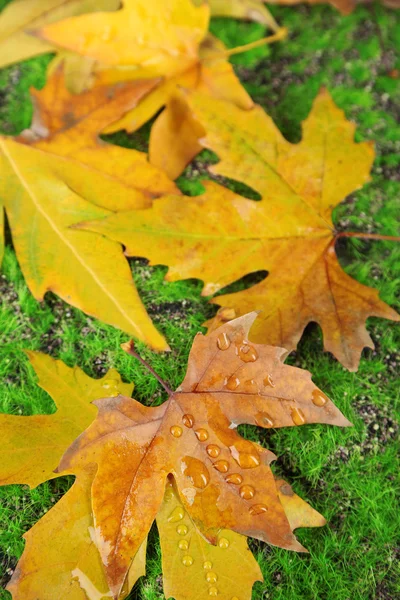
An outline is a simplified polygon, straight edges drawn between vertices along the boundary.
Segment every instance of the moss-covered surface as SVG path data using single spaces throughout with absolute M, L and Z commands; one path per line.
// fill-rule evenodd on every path
M 321 334 L 316 326 L 309 326 L 298 349 L 288 361 L 312 371 L 315 381 L 354 424 L 354 428 L 342 430 L 320 425 L 266 432 L 246 426 L 243 433 L 274 451 L 279 458 L 273 469 L 292 482 L 294 489 L 329 519 L 329 525 L 319 530 L 298 530 L 299 540 L 310 549 L 310 555 L 299 555 L 251 541 L 266 581 L 255 585 L 253 599 L 294 600 L 392 600 L 400 595 L 398 535 L 399 519 L 394 497 L 398 488 L 398 430 L 400 355 L 398 348 L 400 328 L 382 320 L 370 319 L 369 329 L 376 345 L 375 351 L 365 351 L 358 374 L 346 372 L 332 357 L 322 352 Z M 377 153 L 372 182 L 339 206 L 335 216 L 337 225 L 345 229 L 398 234 L 400 207 L 400 90 L 395 51 L 400 46 L 400 22 L 396 13 L 376 5 L 360 8 L 345 18 L 327 6 L 274 9 L 276 19 L 291 30 L 288 41 L 233 58 L 237 72 L 255 100 L 263 105 L 291 142 L 301 139 L 301 125 L 321 84 L 327 86 L 339 106 L 358 124 L 357 139 L 375 140 Z M 71 365 L 77 364 L 92 376 L 102 375 L 109 366 L 117 367 L 126 381 L 135 381 L 135 397 L 146 404 L 159 401 L 164 395 L 156 381 L 119 349 L 128 336 L 83 315 L 49 293 L 42 304 L 32 298 L 22 278 L 9 237 L 0 286 L 2 305 L 0 316 L 0 370 L 1 376 L 0 411 L 18 414 L 50 413 L 55 409 L 51 399 L 35 384 L 36 378 L 22 350 L 27 348 L 45 351 Z M 131 260 L 135 280 L 148 311 L 173 348 L 170 354 L 157 355 L 140 346 L 143 355 L 171 386 L 178 385 L 183 376 L 192 337 L 215 311 L 200 294 L 200 281 L 164 282 L 165 266 L 150 268 L 143 259 Z M 0 488 L 0 576 L 3 588 L 23 550 L 22 534 L 38 520 L 66 490 L 71 482 L 61 477 L 34 490 L 15 485 Z M 392 243 L 346 240 L 341 241 L 337 252 L 346 271 L 365 284 L 378 287 L 384 300 L 399 309 L 400 248 Z M 17 133 L 30 124 L 29 86 L 43 86 L 48 57 L 42 57 L 0 71 L 0 129 L 6 134 Z M 139 582 L 129 598 L 144 600 L 162 599 L 160 552 L 154 529 L 148 553 L 148 576 Z M 232 47 L 265 35 L 262 26 L 216 18 L 211 30 Z M 188 168 L 178 183 L 188 195 L 201 192 L 200 179 L 207 177 L 206 166 L 216 158 L 204 151 Z M 116 134 L 112 141 L 145 149 L 149 127 L 134 135 Z M 253 198 L 252 191 L 228 181 L 234 189 Z M 238 286 L 251 285 L 255 279 L 250 277 Z M 0 591 L 1 600 L 8 598 L 8 592 Z M 350 156 L 347 168 L 352 168 Z

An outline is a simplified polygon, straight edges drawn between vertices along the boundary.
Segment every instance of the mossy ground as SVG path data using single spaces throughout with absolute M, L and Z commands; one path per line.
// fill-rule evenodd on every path
M 299 555 L 251 541 L 266 581 L 254 586 L 253 599 L 294 600 L 393 600 L 400 595 L 398 532 L 400 523 L 394 499 L 398 490 L 398 435 L 400 354 L 399 349 L 400 328 L 384 320 L 370 319 L 368 326 L 376 346 L 375 351 L 365 351 L 357 374 L 348 373 L 329 355 L 323 353 L 320 329 L 309 325 L 297 351 L 288 361 L 312 371 L 314 380 L 354 424 L 354 428 L 342 430 L 320 425 L 266 432 L 248 426 L 243 433 L 274 451 L 279 458 L 273 469 L 292 482 L 294 489 L 330 521 L 322 530 L 298 530 L 299 540 L 310 549 L 310 555 Z M 338 228 L 398 234 L 400 195 L 400 91 L 395 50 L 400 44 L 400 23 L 397 13 L 372 4 L 344 18 L 328 6 L 283 8 L 272 10 L 277 20 L 291 30 L 288 41 L 233 58 L 237 72 L 256 101 L 263 105 L 291 142 L 300 140 L 302 123 L 321 84 L 327 86 L 339 106 L 358 124 L 357 140 L 375 140 L 377 152 L 372 181 L 337 208 L 335 217 Z M 113 365 L 126 381 L 135 381 L 135 397 L 146 404 L 160 402 L 164 396 L 157 382 L 119 348 L 128 336 L 89 318 L 48 293 L 43 304 L 33 300 L 19 269 L 9 235 L 1 282 L 0 337 L 1 411 L 24 415 L 53 412 L 54 406 L 47 394 L 36 386 L 36 378 L 22 350 L 27 348 L 45 351 L 71 365 L 77 364 L 92 376 L 99 376 Z M 151 316 L 168 340 L 173 352 L 158 356 L 140 345 L 140 350 L 160 375 L 174 387 L 182 380 L 193 336 L 216 310 L 201 295 L 201 282 L 193 280 L 174 283 L 164 283 L 165 266 L 149 268 L 143 259 L 131 260 L 135 280 Z M 63 477 L 32 490 L 16 485 L 1 488 L 0 532 L 1 576 L 4 587 L 24 547 L 22 536 L 64 493 L 71 482 Z M 382 299 L 399 309 L 400 248 L 393 243 L 346 240 L 340 242 L 338 253 L 345 270 L 361 282 L 379 288 Z M 0 71 L 0 122 L 3 133 L 14 134 L 30 124 L 29 86 L 43 86 L 48 57 L 41 57 Z M 148 559 L 148 575 L 133 589 L 130 599 L 151 600 L 162 599 L 160 555 L 156 532 L 152 531 Z M 212 31 L 233 47 L 265 35 L 262 26 L 215 18 Z M 216 158 L 204 151 L 188 168 L 178 183 L 188 195 L 201 192 L 201 179 L 207 177 L 206 166 Z M 146 148 L 148 127 L 132 136 L 117 134 L 112 141 Z M 252 191 L 229 182 L 235 190 L 251 196 Z M 237 286 L 249 285 L 255 280 L 250 277 Z M 0 599 L 5 600 L 10 594 L 0 590 Z M 345 168 L 352 169 L 351 156 Z

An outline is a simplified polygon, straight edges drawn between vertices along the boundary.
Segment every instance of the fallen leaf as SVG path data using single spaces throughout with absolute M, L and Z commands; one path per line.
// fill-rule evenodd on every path
M 206 337 L 197 335 L 191 352 L 186 377 L 176 392 L 171 392 L 168 401 L 155 408 L 146 407 L 131 399 L 121 396 L 95 402 L 99 410 L 97 419 L 68 449 L 59 465 L 61 470 L 78 469 L 94 461 L 99 465 L 92 487 L 92 502 L 97 544 L 114 598 L 118 597 L 130 564 L 159 510 L 163 499 L 167 477 L 173 475 L 181 502 L 194 524 L 209 541 L 216 544 L 221 529 L 228 529 L 288 549 L 304 551 L 292 533 L 292 528 L 278 495 L 273 475 L 269 465 L 275 456 L 264 448 L 239 436 L 235 429 L 238 424 L 247 423 L 267 427 L 295 426 L 316 422 L 346 426 L 350 424 L 328 398 L 312 383 L 310 373 L 282 364 L 282 357 L 287 353 L 282 349 L 250 344 L 247 339 L 249 329 L 257 315 L 253 313 L 230 322 Z
M 151 129 L 149 144 L 149 158 L 152 164 L 165 171 L 172 180 L 176 179 L 183 171 L 190 162 L 202 149 L 199 140 L 205 135 L 205 131 L 197 121 L 192 117 L 184 95 L 179 93 L 178 88 L 195 89 L 212 97 L 228 101 L 245 110 L 252 108 L 253 102 L 237 78 L 230 63 L 223 55 L 225 47 L 218 39 L 208 35 L 202 43 L 199 53 L 199 63 L 192 71 L 192 78 L 187 77 L 178 79 L 171 90 L 171 82 L 166 83 L 169 91 L 164 100 L 160 97 L 159 109 L 166 103 L 166 108 L 157 118 Z M 138 106 L 110 127 L 113 131 L 119 128 L 131 129 L 130 124 L 150 119 L 155 113 L 144 113 L 142 105 L 146 104 L 146 98 Z M 159 87 L 149 94 L 149 102 L 155 102 L 151 97 L 159 94 Z M 142 119 L 138 120 L 137 111 L 140 111 Z
M 41 518 L 24 536 L 26 543 L 23 554 L 7 587 L 14 600 L 52 600 L 56 598 L 61 600 L 100 600 L 112 596 L 106 581 L 100 556 L 92 537 L 93 525 L 91 511 L 91 486 L 96 468 L 90 464 L 86 469 L 81 470 L 73 486 L 54 507 Z M 145 539 L 130 567 L 126 582 L 118 599 L 126 598 L 137 579 L 145 574 L 146 541 Z M 39 450 L 40 446 L 31 445 L 31 451 Z
M 94 59 L 105 65 L 129 68 L 136 67 L 138 71 L 137 78 L 166 76 L 183 72 L 195 64 L 197 60 L 198 47 L 208 28 L 209 11 L 207 6 L 195 7 L 190 0 L 154 0 L 150 3 L 145 0 L 124 0 L 121 9 L 115 12 L 100 12 L 73 17 L 36 29 L 36 36 L 55 45 Z
M 213 545 L 206 541 L 180 501 L 172 482 L 168 482 L 163 503 L 156 519 L 161 544 L 164 591 L 166 598 L 172 597 L 176 600 L 191 600 L 195 597 L 199 600 L 207 600 L 210 596 L 217 595 L 223 600 L 238 598 L 242 600 L 251 600 L 253 582 L 263 580 L 258 564 L 248 547 L 246 537 L 225 528 L 218 533 L 217 545 Z M 298 527 L 322 527 L 326 522 L 324 518 L 296 495 L 284 480 L 276 480 L 276 489 L 292 530 Z
M 62 21 L 41 29 L 37 34 L 55 44 L 97 61 L 93 68 L 97 84 L 107 84 L 136 79 L 161 76 L 165 79 L 136 107 L 104 129 L 105 134 L 122 129 L 133 132 L 155 115 L 165 104 L 168 108 L 157 118 L 150 140 L 150 157 L 152 164 L 165 170 L 171 179 L 176 178 L 201 148 L 198 142 L 199 131 L 185 110 L 172 114 L 175 103 L 174 95 L 180 86 L 198 89 L 213 96 L 231 101 L 244 109 L 251 108 L 253 103 L 235 75 L 225 55 L 225 47 L 220 41 L 207 33 L 209 14 L 207 5 L 196 7 L 188 0 L 158 0 L 153 2 L 126 0 L 121 10 L 115 13 L 91 14 Z M 171 143 L 171 139 L 179 140 L 178 147 Z M 131 38 L 134 30 L 137 37 Z M 180 133 L 177 138 L 177 127 Z
M 28 351 L 29 360 L 39 379 L 38 383 L 54 400 L 57 409 L 54 414 L 44 415 L 23 416 L 0 414 L 0 428 L 2 432 L 2 444 L 0 448 L 0 485 L 16 483 L 26 484 L 33 488 L 42 483 L 58 476 L 54 472 L 65 450 L 81 432 L 85 430 L 95 418 L 97 411 L 92 402 L 105 395 L 122 392 L 128 396 L 132 394 L 133 385 L 123 383 L 117 371 L 112 369 L 101 379 L 95 380 L 89 377 L 79 368 L 69 368 L 61 361 L 41 353 Z
M 95 418 L 97 410 L 92 402 L 103 395 L 132 394 L 133 385 L 122 382 L 119 373 L 112 368 L 102 379 L 92 379 L 77 367 L 69 368 L 61 361 L 41 353 L 28 351 L 29 360 L 39 379 L 38 383 L 54 400 L 57 410 L 54 414 L 28 416 L 0 415 L 2 438 L 0 473 L 0 485 L 15 483 L 28 484 L 31 488 L 61 475 L 54 472 L 66 448 Z M 7 589 L 11 592 L 14 600 L 53 600 L 59 598 L 65 600 L 99 600 L 110 595 L 99 553 L 92 539 L 91 486 L 96 469 L 93 464 L 73 472 L 77 478 L 71 489 L 64 496 L 37 524 L 24 535 L 26 547 Z M 130 569 L 120 600 L 126 597 L 137 579 L 145 573 L 146 540 L 144 541 Z
M 96 11 L 110 11 L 117 10 L 120 5 L 120 0 L 15 0 L 7 5 L 0 14 L 0 68 L 47 52 L 53 52 L 57 49 L 51 44 L 30 35 L 30 31 L 66 18 Z
M 83 219 L 106 217 L 111 211 L 148 206 L 155 196 L 177 189 L 162 171 L 149 164 L 145 154 L 103 142 L 98 136 L 98 132 L 117 115 L 130 108 L 154 86 L 154 81 L 134 82 L 112 89 L 99 88 L 77 96 L 71 96 L 62 85 L 62 73 L 58 70 L 49 81 L 45 89 L 35 93 L 36 105 L 39 112 L 35 119 L 34 129 L 15 139 L 0 137 L 0 196 L 4 202 L 12 233 L 15 250 L 28 287 L 37 300 L 42 300 L 46 291 L 52 291 L 74 306 L 145 341 L 155 349 L 164 350 L 168 348 L 164 339 L 154 327 L 135 289 L 130 268 L 119 244 L 70 228 Z M 38 133 L 49 136 L 42 139 L 38 138 Z
M 104 142 L 99 138 L 99 134 L 108 123 L 134 106 L 147 96 L 158 83 L 158 79 L 119 84 L 112 86 L 102 85 L 77 95 L 71 93 L 65 88 L 62 67 L 53 73 L 42 90 L 31 90 L 35 110 L 31 127 L 15 140 L 24 143 L 46 155 L 48 160 L 61 165 L 62 178 L 70 188 L 91 202 L 113 211 L 150 206 L 152 199 L 168 192 L 178 192 L 176 186 L 167 178 L 163 172 L 149 164 L 145 153 Z
M 297 145 L 285 140 L 268 115 L 258 106 L 248 111 L 242 111 L 230 104 L 194 94 L 188 98 L 193 114 L 208 133 L 202 144 L 218 153 L 221 161 L 209 169 L 212 173 L 243 181 L 261 194 L 262 200 L 258 202 L 245 199 L 211 182 L 205 183 L 206 192 L 202 196 L 184 199 L 172 196 L 162 198 L 149 210 L 115 214 L 100 221 L 80 225 L 84 229 L 100 233 L 125 245 L 127 255 L 144 255 L 153 264 L 167 264 L 170 268 L 166 278 L 170 281 L 187 278 L 204 279 L 203 295 L 212 294 L 250 272 L 265 270 L 269 273 L 266 279 L 246 290 L 216 297 L 211 302 L 233 310 L 237 317 L 253 309 L 262 311 L 251 333 L 251 340 L 281 346 L 290 351 L 295 348 L 308 322 L 317 322 L 323 330 L 325 350 L 329 351 L 349 370 L 357 370 L 362 349 L 374 345 L 364 325 L 369 315 L 399 320 L 397 313 L 380 300 L 377 291 L 362 285 L 344 273 L 335 254 L 336 233 L 330 213 L 345 197 L 368 181 L 374 152 L 370 142 L 354 143 L 355 127 L 334 104 L 328 92 L 322 91 L 315 101 L 312 111 L 303 125 L 303 140 Z

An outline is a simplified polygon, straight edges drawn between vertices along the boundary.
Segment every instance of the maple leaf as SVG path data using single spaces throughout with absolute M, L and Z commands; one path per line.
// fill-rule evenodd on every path
M 365 327 L 365 320 L 371 315 L 399 321 L 397 313 L 380 300 L 377 291 L 362 285 L 344 273 L 335 255 L 335 242 L 338 236 L 331 219 L 331 211 L 343 198 L 369 180 L 369 171 L 375 154 L 369 142 L 353 143 L 355 127 L 334 104 L 328 92 L 322 91 L 316 99 L 312 111 L 303 125 L 303 140 L 297 145 L 285 140 L 268 115 L 258 106 L 249 111 L 241 111 L 230 104 L 194 94 L 188 98 L 193 113 L 207 131 L 203 144 L 217 153 L 222 160 L 209 169 L 212 173 L 243 181 L 262 195 L 260 203 L 245 199 L 213 183 L 205 183 L 206 192 L 202 196 L 182 199 L 172 196 L 160 199 L 149 211 L 117 213 L 99 222 L 79 225 L 84 229 L 101 233 L 124 244 L 128 255 L 144 255 L 154 264 L 167 264 L 170 268 L 166 279 L 200 278 L 205 281 L 203 295 L 210 295 L 250 272 L 266 270 L 270 273 L 264 281 L 246 290 L 216 297 L 212 302 L 232 309 L 236 317 L 255 309 L 263 311 L 252 329 L 251 340 L 281 346 L 290 351 L 295 348 L 307 324 L 316 321 L 323 330 L 325 348 L 350 370 L 356 371 L 363 347 L 374 347 Z M 346 166 L 351 159 L 352 169 Z
M 120 5 L 120 0 L 14 0 L 5 7 L 0 15 L 0 68 L 4 66 L 42 54 L 49 52 L 53 52 L 57 50 L 52 44 L 30 35 L 30 31 L 39 28 L 56 21 L 94 11 L 110 11 L 117 10 Z M 76 59 L 72 56 L 67 56 L 67 71 L 71 65 L 76 69 Z
M 54 472 L 66 448 L 94 419 L 97 411 L 92 402 L 103 395 L 131 394 L 134 385 L 123 383 L 117 371 L 112 369 L 102 378 L 95 381 L 78 368 L 69 368 L 63 362 L 37 352 L 27 351 L 29 360 L 39 378 L 38 384 L 54 399 L 58 411 L 50 415 L 21 416 L 2 414 L 0 420 L 2 435 L 0 474 L 0 484 L 21 483 L 34 487 L 61 474 Z M 53 600 L 58 597 L 67 600 L 82 600 L 93 597 L 94 588 L 102 592 L 101 597 L 110 595 L 99 554 L 89 532 L 93 525 L 92 519 L 90 490 L 95 471 L 95 465 L 88 465 L 73 473 L 78 476 L 71 489 L 25 536 L 26 546 L 22 557 L 7 588 L 13 595 L 14 600 Z M 144 572 L 146 545 L 145 540 L 132 564 L 120 598 L 126 597 L 136 581 Z
M 105 217 L 112 211 L 148 206 L 155 196 L 177 189 L 162 171 L 149 164 L 145 154 L 103 142 L 98 136 L 98 131 L 118 114 L 130 108 L 155 85 L 154 81 L 134 82 L 110 89 L 101 87 L 77 96 L 70 95 L 62 84 L 62 74 L 59 69 L 48 82 L 43 91 L 34 93 L 37 110 L 33 130 L 17 138 L 0 137 L 0 167 L 1 175 L 0 194 L 5 206 L 11 228 L 17 256 L 27 284 L 36 299 L 41 300 L 47 291 L 53 291 L 67 302 L 96 317 L 136 336 L 157 349 L 169 348 L 164 339 L 154 327 L 135 289 L 130 268 L 119 245 L 96 236 L 71 229 L 72 225 L 84 219 Z M 49 137 L 40 139 L 38 133 Z
M 146 535 L 162 503 L 167 477 L 173 475 L 181 502 L 194 524 L 209 541 L 217 543 L 220 529 L 228 529 L 288 549 L 304 551 L 292 533 L 292 528 L 278 495 L 270 464 L 275 455 L 258 445 L 242 438 L 235 429 L 241 422 L 265 427 L 298 426 L 307 423 L 325 423 L 346 426 L 350 423 L 323 393 L 312 383 L 310 373 L 282 364 L 282 358 L 286 353 L 284 349 L 248 344 L 247 333 L 257 314 L 253 313 L 230 322 L 206 337 L 198 334 L 192 347 L 186 377 L 176 392 L 170 391 L 169 401 L 152 409 L 124 396 L 100 400 L 95 403 L 99 410 L 97 419 L 69 448 L 61 461 L 59 470 L 82 469 L 87 463 L 96 462 L 98 467 L 92 486 L 92 503 L 97 546 L 101 554 L 109 586 L 117 599 L 131 562 Z M 129 346 L 130 354 L 137 356 Z
M 126 0 L 121 10 L 115 13 L 97 13 L 65 20 L 42 28 L 37 34 L 53 43 L 98 61 L 93 67 L 96 84 L 108 84 L 126 80 L 160 76 L 165 78 L 138 106 L 105 128 L 104 132 L 108 134 L 123 128 L 130 132 L 138 129 L 167 104 L 167 109 L 158 117 L 150 137 L 149 153 L 152 164 L 164 169 L 171 179 L 175 179 L 201 149 L 198 140 L 200 134 L 187 110 L 180 113 L 178 124 L 175 116 L 171 122 L 169 102 L 174 102 L 176 90 L 180 86 L 198 89 L 216 97 L 231 101 L 244 109 L 252 108 L 253 102 L 241 85 L 227 59 L 224 45 L 208 33 L 209 10 L 206 4 L 195 8 L 190 0 L 158 0 L 150 3 L 145 0 Z M 177 126 L 181 132 L 177 137 Z
M 0 452 L 0 485 L 19 483 L 26 484 L 33 488 L 42 483 L 58 476 L 54 472 L 65 450 L 82 431 L 95 419 L 97 411 L 92 402 L 106 394 L 122 392 L 127 395 L 131 394 L 134 385 L 122 383 L 118 372 L 112 369 L 101 379 L 95 380 L 86 375 L 80 368 L 68 368 L 62 361 L 53 359 L 49 356 L 37 352 L 27 351 L 30 362 L 39 378 L 38 384 L 54 399 L 57 409 L 54 414 L 46 415 L 23 416 L 0 414 L 0 426 L 3 436 Z M 36 452 L 31 452 L 34 447 Z

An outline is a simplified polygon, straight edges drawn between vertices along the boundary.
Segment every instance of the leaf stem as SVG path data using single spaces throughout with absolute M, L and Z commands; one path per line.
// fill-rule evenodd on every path
M 173 391 L 168 385 L 156 372 L 134 349 L 134 344 L 132 340 L 129 342 L 121 344 L 122 349 L 135 358 L 156 378 L 168 394 L 168 395 L 172 395 Z
M 354 232 L 341 232 L 336 234 L 335 239 L 346 237 L 351 238 L 351 237 L 368 239 L 383 240 L 391 241 L 400 242 L 400 236 L 391 236 L 378 234 L 374 234 Z
M 206 57 L 205 60 L 207 60 L 222 57 L 227 57 L 241 53 L 246 52 L 251 49 L 276 42 L 282 40 L 286 38 L 288 34 L 287 28 L 283 27 L 277 30 L 277 32 L 272 35 L 265 37 L 245 45 L 240 46 L 213 54 Z

